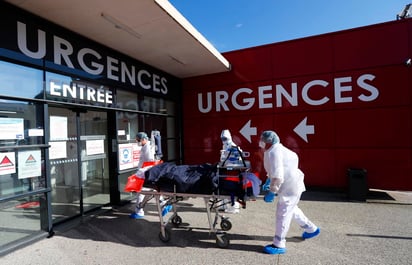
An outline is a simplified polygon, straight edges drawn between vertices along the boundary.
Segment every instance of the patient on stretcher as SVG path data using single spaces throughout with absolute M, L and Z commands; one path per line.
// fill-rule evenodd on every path
M 212 165 L 207 163 L 198 165 L 178 165 L 170 162 L 166 162 L 152 167 L 144 172 L 145 178 L 145 182 L 144 186 L 155 189 L 160 192 L 173 192 L 178 193 L 201 194 L 231 195 L 232 201 L 236 199 L 244 208 L 246 205 L 245 199 L 246 193 L 245 184 L 248 177 L 244 177 L 244 174 L 239 174 L 238 178 L 227 180 L 219 176 L 218 171 L 217 164 Z M 258 188 L 254 190 L 259 190 L 259 186 Z
M 218 177 L 216 174 L 216 165 L 207 164 L 195 165 L 177 165 L 170 162 L 166 162 L 159 165 L 157 165 L 145 171 L 145 182 L 144 186 L 153 188 L 159 191 L 181 193 L 204 194 L 211 194 L 216 191 L 218 187 Z

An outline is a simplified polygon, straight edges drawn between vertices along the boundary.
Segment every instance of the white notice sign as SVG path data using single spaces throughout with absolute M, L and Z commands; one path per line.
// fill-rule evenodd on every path
M 18 152 L 18 178 L 21 179 L 41 176 L 41 151 L 39 150 L 33 150 L 29 151 L 24 151 Z
M 86 155 L 88 156 L 92 155 L 103 154 L 104 152 L 104 140 L 87 140 L 86 143 Z
M 50 139 L 53 140 L 67 140 L 68 136 L 68 121 L 67 117 L 61 116 L 50 116 Z
M 67 147 L 66 141 L 59 141 L 57 142 L 49 142 L 50 147 L 49 150 L 49 158 L 52 159 L 57 159 L 66 158 L 67 156 Z
M 0 139 L 2 140 L 23 139 L 24 139 L 24 119 L 22 118 L 0 118 Z

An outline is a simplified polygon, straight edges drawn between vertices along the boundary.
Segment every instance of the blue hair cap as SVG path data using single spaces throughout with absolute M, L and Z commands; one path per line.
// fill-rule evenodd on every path
M 148 137 L 146 133 L 144 132 L 140 132 L 136 134 L 136 138 L 139 140 L 146 139 L 148 139 Z
M 280 140 L 278 136 L 274 131 L 271 131 L 267 130 L 269 131 L 264 131 L 261 135 L 261 139 L 264 143 L 275 144 L 280 142 Z

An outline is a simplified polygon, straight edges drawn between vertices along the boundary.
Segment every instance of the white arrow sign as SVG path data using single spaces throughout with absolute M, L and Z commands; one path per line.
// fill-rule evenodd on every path
M 314 126 L 315 125 L 307 125 L 307 117 L 306 117 L 294 128 L 294 132 L 301 137 L 304 141 L 308 143 L 307 135 L 310 134 L 314 134 L 315 131 Z
M 242 128 L 240 131 L 240 132 L 251 144 L 251 136 L 253 135 L 257 135 L 257 128 L 255 127 L 251 127 L 251 120 L 249 120 Z

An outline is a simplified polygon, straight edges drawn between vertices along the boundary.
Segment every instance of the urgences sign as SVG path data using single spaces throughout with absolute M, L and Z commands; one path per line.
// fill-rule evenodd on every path
M 260 109 L 265 109 L 282 108 L 286 102 L 291 106 L 299 106 L 299 101 L 311 106 L 318 106 L 323 105 L 331 101 L 338 104 L 345 103 L 350 103 L 354 101 L 355 96 L 357 101 L 368 102 L 376 100 L 379 95 L 379 90 L 373 83 L 376 75 L 370 74 L 363 74 L 356 77 L 348 76 L 335 78 L 330 82 L 323 80 L 312 80 L 303 84 L 299 84 L 293 81 L 288 88 L 281 84 L 259 86 L 255 88 L 242 87 L 237 89 L 231 94 L 226 91 L 204 92 L 197 94 L 198 106 L 199 113 L 223 112 L 221 111 L 246 111 L 251 109 L 256 106 Z M 334 98 L 330 98 L 327 94 L 331 94 L 332 91 Z M 315 91 L 316 97 L 310 95 Z
M 129 85 L 163 95 L 167 95 L 169 91 L 167 77 L 161 75 L 147 69 L 141 69 L 130 63 L 108 55 L 103 55 L 94 49 L 87 47 L 76 47 L 73 43 L 52 33 L 51 43 L 54 44 L 50 47 L 46 47 L 48 34 L 44 31 L 38 28 L 35 35 L 38 39 L 28 39 L 28 35 L 33 37 L 33 34 L 27 34 L 27 27 L 25 23 L 17 21 L 17 45 L 20 52 L 29 57 L 35 59 L 42 59 L 48 56 L 52 58 L 54 64 L 66 66 L 73 69 L 77 68 L 89 74 L 97 77 L 102 76 L 110 80 Z M 35 51 L 33 48 L 29 49 L 29 47 L 37 47 Z

